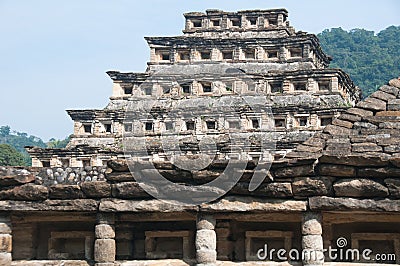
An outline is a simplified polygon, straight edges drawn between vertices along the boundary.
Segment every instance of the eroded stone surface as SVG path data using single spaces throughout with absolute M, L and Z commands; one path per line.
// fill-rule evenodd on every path
M 380 197 L 384 197 L 388 196 L 388 189 L 381 184 L 375 181 L 368 179 L 343 179 L 338 181 L 333 185 L 336 196 L 341 197 L 358 197 L 367 198 Z

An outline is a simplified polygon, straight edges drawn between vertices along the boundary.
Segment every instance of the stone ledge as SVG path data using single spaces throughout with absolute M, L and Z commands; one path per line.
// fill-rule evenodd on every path
M 322 265 L 327 266 L 356 266 L 377 265 L 377 264 L 367 263 L 359 263 L 341 262 L 327 262 Z M 378 264 L 379 266 L 392 266 L 395 264 Z
M 259 266 L 299 266 L 304 265 L 300 262 L 284 262 L 264 261 L 257 261 L 241 262 L 221 261 L 217 261 L 216 266 L 254 266 L 252 265 Z
M 39 202 L 22 201 L 18 201 L 6 200 L 0 201 L 0 211 L 98 211 L 98 202 L 94 200 L 88 199 L 78 199 L 76 200 L 47 200 Z
M 165 212 L 163 213 L 170 212 L 195 211 L 199 209 L 195 206 L 185 206 L 180 203 L 172 204 L 174 203 L 169 203 L 165 201 L 153 199 L 154 200 L 125 200 L 109 198 L 110 199 L 101 199 L 99 207 L 99 211 L 106 212 Z
M 380 199 L 381 200 L 365 199 L 343 198 L 335 198 L 322 196 L 320 197 L 313 197 L 309 198 L 309 206 L 311 210 L 322 211 L 364 211 L 387 212 L 400 212 L 400 200 Z
M 251 197 L 226 197 L 221 199 L 214 203 L 202 204 L 200 208 L 202 211 L 219 212 L 258 212 L 262 211 L 281 212 L 301 212 L 307 210 L 307 201 L 295 200 L 289 200 L 267 199 L 259 199 Z
M 188 266 L 192 264 L 179 259 L 164 259 L 162 260 L 142 260 L 122 261 L 118 261 L 114 264 L 117 266 L 161 266 L 159 265 L 168 266 Z
M 165 259 L 163 260 L 148 260 L 118 261 L 114 264 L 117 266 L 161 266 L 159 265 L 168 266 L 187 266 L 192 265 L 193 261 L 185 261 L 177 259 Z M 264 261 L 266 262 L 261 261 L 241 262 L 221 261 L 217 261 L 215 265 L 218 266 L 250 266 L 254 265 L 267 266 L 299 266 L 303 264 L 300 262 L 278 262 Z
M 87 261 L 77 260 L 34 260 L 30 261 L 23 260 L 19 261 L 13 261 L 10 266 L 88 266 L 91 265 L 86 262 Z

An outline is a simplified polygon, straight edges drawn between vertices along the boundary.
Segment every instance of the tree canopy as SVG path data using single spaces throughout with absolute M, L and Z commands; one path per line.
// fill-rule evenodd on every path
M 26 164 L 24 158 L 24 156 L 13 147 L 11 145 L 5 144 L 0 144 L 0 166 L 25 166 Z
M 318 35 L 323 49 L 327 54 L 332 56 L 333 60 L 330 66 L 333 68 L 340 68 L 349 74 L 355 83 L 362 89 L 364 98 L 375 91 L 381 86 L 385 84 L 391 79 L 400 75 L 400 26 L 391 26 L 376 34 L 372 31 L 362 29 L 354 29 L 347 32 L 341 28 L 334 28 L 325 30 Z
M 28 133 L 22 132 L 12 131 L 9 126 L 0 126 L 0 144 L 7 144 L 14 148 L 16 152 L 20 153 L 24 161 L 24 165 L 28 166 L 31 165 L 31 159 L 29 155 L 24 148 L 26 146 L 34 146 L 44 148 L 64 148 L 68 143 L 71 137 L 68 137 L 62 140 L 58 140 L 53 138 L 48 141 L 50 142 L 44 142 L 41 138 L 34 136 L 26 134 Z

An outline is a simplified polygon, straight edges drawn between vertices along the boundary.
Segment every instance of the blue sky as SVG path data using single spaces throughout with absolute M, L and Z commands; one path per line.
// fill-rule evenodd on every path
M 184 25 L 183 13 L 189 11 L 202 11 L 215 8 L 230 11 L 246 9 L 264 9 L 285 7 L 289 12 L 289 20 L 296 29 L 313 33 L 318 33 L 327 28 L 341 27 L 345 29 L 362 28 L 378 32 L 390 25 L 399 25 L 400 1 L 396 0 L 367 1 L 351 0 L 320 1 L 270 0 L 196 0 L 149 0 L 145 1 L 127 0 L 68 0 L 63 1 L 47 0 L 0 0 L 0 88 L 1 94 L 0 115 L 0 125 L 10 125 L 13 129 L 35 135 L 47 140 L 52 137 L 63 138 L 72 133 L 73 125 L 65 110 L 74 109 L 104 108 L 111 93 L 111 82 L 104 71 L 113 70 L 143 72 L 150 54 L 143 36 L 157 36 L 180 35 Z

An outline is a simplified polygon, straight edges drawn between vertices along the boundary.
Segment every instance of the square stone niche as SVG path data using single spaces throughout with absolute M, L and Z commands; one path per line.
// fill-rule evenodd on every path
M 274 261 L 278 261 L 278 258 L 276 258 L 277 251 L 280 249 L 284 249 L 288 252 L 292 248 L 292 244 L 293 232 L 289 231 L 246 231 L 245 236 L 245 252 L 247 261 L 257 261 L 261 260 L 257 256 L 257 252 L 260 248 L 264 250 L 266 244 L 267 246 L 268 252 L 274 249 L 276 250 L 272 259 Z M 267 260 L 270 258 L 268 256 Z
M 55 259 L 84 260 L 82 259 L 89 260 L 93 259 L 93 255 L 94 237 L 93 232 L 85 231 L 75 231 L 59 232 L 55 231 L 51 233 L 50 238 L 48 241 L 48 259 Z
M 400 264 L 400 259 L 398 255 L 400 252 L 400 233 L 351 233 L 351 248 L 359 250 L 360 254 L 360 258 L 361 262 L 368 262 L 373 263 L 377 254 L 386 254 L 383 256 L 387 256 L 389 254 L 395 254 L 395 256 L 386 258 L 388 259 L 380 263 L 391 263 Z M 369 256 L 373 259 L 370 261 L 364 261 L 362 257 L 362 253 L 364 249 L 368 249 L 372 250 L 372 254 Z
M 190 243 L 189 245 L 190 231 L 145 231 L 145 250 L 147 259 L 189 259 L 190 255 Z

